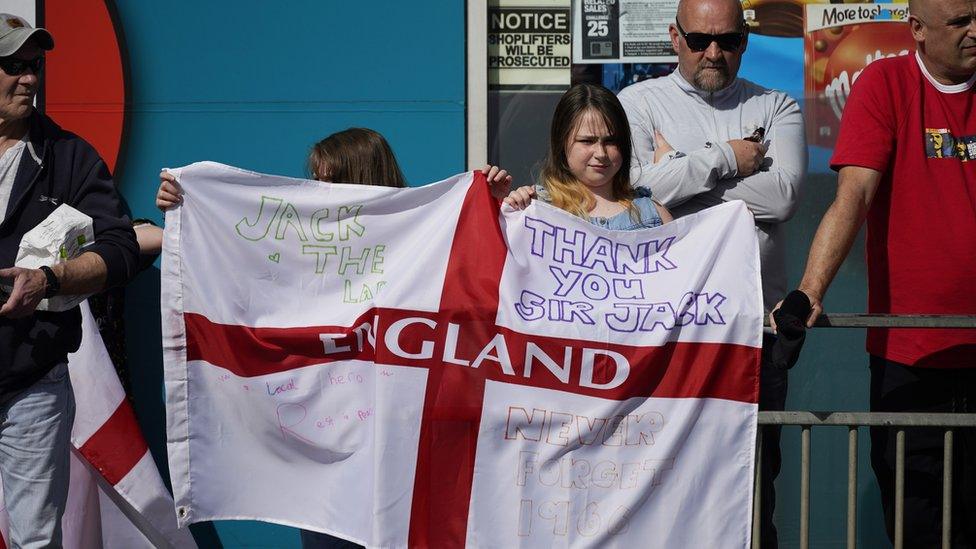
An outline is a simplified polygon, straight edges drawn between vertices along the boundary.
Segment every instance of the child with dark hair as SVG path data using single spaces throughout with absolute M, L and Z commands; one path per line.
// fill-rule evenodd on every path
M 332 134 L 313 145 L 308 155 L 307 164 L 308 173 L 312 179 L 327 182 L 375 185 L 401 188 L 408 186 L 392 150 L 384 137 L 376 131 L 365 128 L 350 128 Z M 160 185 L 156 199 L 156 205 L 160 210 L 164 211 L 180 203 L 182 191 L 173 176 L 164 170 L 160 174 Z
M 342 183 L 368 184 L 393 187 L 406 187 L 406 182 L 390 146 L 383 136 L 374 130 L 363 128 L 351 128 L 330 135 L 313 146 L 309 154 L 308 170 L 314 180 Z

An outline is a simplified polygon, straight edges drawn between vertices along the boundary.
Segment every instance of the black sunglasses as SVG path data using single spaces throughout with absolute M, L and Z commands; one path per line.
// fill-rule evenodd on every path
M 21 59 L 10 57 L 0 57 L 0 67 L 7 75 L 16 76 L 23 74 L 28 68 L 36 75 L 38 75 L 44 64 L 44 56 L 39 56 L 32 59 Z
M 686 42 L 690 50 L 694 52 L 702 52 L 709 48 L 712 42 L 717 43 L 720 49 L 729 52 L 737 51 L 741 46 L 744 41 L 746 36 L 745 32 L 735 32 L 719 34 L 694 33 L 686 33 L 683 29 L 678 21 L 675 21 L 677 29 Z

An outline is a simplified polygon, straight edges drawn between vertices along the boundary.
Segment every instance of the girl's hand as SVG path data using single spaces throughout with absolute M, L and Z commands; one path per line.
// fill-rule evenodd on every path
M 512 177 L 507 171 L 496 166 L 487 165 L 482 169 L 482 173 L 486 175 L 491 194 L 497 200 L 504 200 L 509 193 L 512 181 Z
M 174 177 L 168 172 L 164 170 L 160 172 L 160 186 L 156 198 L 156 204 L 157 208 L 164 212 L 182 202 L 182 190 Z
M 666 223 L 670 222 L 674 220 L 673 216 L 667 208 L 663 205 L 657 201 L 652 199 L 652 200 L 657 211 L 662 220 L 662 223 Z
M 506 204 L 516 209 L 521 210 L 527 208 L 536 194 L 534 186 L 528 185 L 513 190 L 503 201 Z
M 655 137 L 654 164 L 657 164 L 662 158 L 670 153 L 675 149 L 671 146 L 660 131 L 655 130 Z

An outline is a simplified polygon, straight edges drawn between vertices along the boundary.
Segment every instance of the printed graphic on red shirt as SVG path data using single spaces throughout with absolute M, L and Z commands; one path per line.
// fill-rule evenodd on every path
M 950 130 L 943 128 L 939 129 L 925 128 L 925 135 L 926 158 L 953 159 L 965 162 L 976 159 L 976 136 L 955 137 Z

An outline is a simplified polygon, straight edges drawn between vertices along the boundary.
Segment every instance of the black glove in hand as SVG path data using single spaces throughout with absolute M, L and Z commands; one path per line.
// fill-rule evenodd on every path
M 787 295 L 779 309 L 773 313 L 777 328 L 778 336 L 770 354 L 770 361 L 773 367 L 780 369 L 791 369 L 796 363 L 805 340 L 806 330 L 806 321 L 812 310 L 809 299 L 806 294 L 798 290 L 794 290 Z

